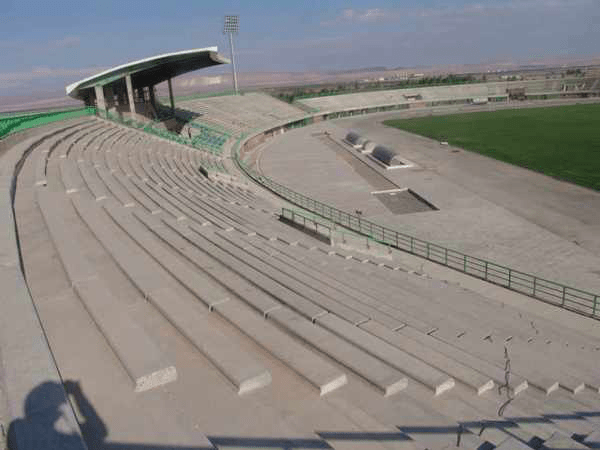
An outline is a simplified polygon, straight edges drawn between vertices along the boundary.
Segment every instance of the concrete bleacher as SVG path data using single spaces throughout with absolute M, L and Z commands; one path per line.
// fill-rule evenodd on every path
M 600 341 L 460 287 L 399 269 L 390 262 L 335 248 L 277 220 L 275 205 L 254 186 L 204 176 L 198 169 L 209 155 L 101 120 L 76 121 L 57 134 L 50 129 L 35 148 L 22 143 L 29 152 L 18 175 L 15 208 L 26 280 L 61 376 L 80 379 L 110 429 L 108 440 L 172 443 L 212 446 L 216 432 L 236 436 L 258 431 L 264 436 L 310 440 L 314 448 L 517 448 L 521 445 L 574 448 L 597 430 L 600 387 L 597 369 Z M 216 117 L 236 116 L 246 130 L 297 117 L 295 108 L 281 103 L 271 112 L 269 97 L 249 94 L 234 100 L 218 97 L 202 100 Z M 506 401 L 507 387 L 513 399 L 498 418 L 498 409 Z M 505 346 L 510 359 L 510 370 L 506 371 Z
M 399 105 L 404 105 L 408 107 L 412 105 L 419 106 L 426 104 L 439 104 L 445 102 L 475 102 L 507 96 L 509 90 L 523 88 L 527 96 L 556 95 L 563 93 L 585 93 L 599 95 L 597 78 L 581 78 L 579 79 L 564 79 L 530 80 L 480 83 L 471 84 L 410 88 L 357 93 L 310 98 L 299 100 L 300 103 L 309 108 L 317 110 L 322 113 Z
M 260 93 L 249 93 L 239 96 L 219 96 L 183 101 L 179 103 L 179 107 L 200 115 L 191 122 L 192 127 L 210 126 L 228 133 L 232 137 L 236 138 L 244 133 L 263 128 L 273 124 L 293 121 L 303 117 L 307 114 L 300 109 L 275 99 L 268 95 Z

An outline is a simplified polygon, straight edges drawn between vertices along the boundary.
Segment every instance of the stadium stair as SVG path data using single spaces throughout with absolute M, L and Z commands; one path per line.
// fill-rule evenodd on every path
M 63 268 L 67 286 L 57 304 L 78 312 L 98 329 L 85 328 L 85 320 L 69 325 L 68 329 L 100 334 L 136 391 L 170 384 L 176 379 L 175 364 L 165 356 L 159 330 L 147 327 L 158 317 L 191 345 L 236 393 L 257 395 L 279 381 L 259 349 L 308 386 L 328 404 L 345 406 L 348 415 L 400 439 L 391 448 L 447 449 L 451 442 L 461 448 L 519 448 L 520 444 L 541 448 L 578 448 L 575 438 L 593 436 L 600 420 L 595 414 L 600 398 L 593 364 L 587 359 L 598 350 L 577 333 L 551 329 L 551 323 L 500 305 L 459 287 L 400 270 L 394 264 L 332 248 L 279 221 L 268 212 L 271 205 L 252 191 L 234 183 L 207 178 L 197 171 L 204 157 L 200 152 L 103 121 L 93 121 L 63 132 L 32 151 L 20 182 L 30 180 L 41 218 Z M 316 436 L 338 448 L 354 448 L 341 434 L 316 430 Z M 111 366 L 99 343 L 90 348 L 98 366 Z M 499 419 L 498 408 L 506 399 L 506 376 L 513 396 Z M 508 346 L 512 371 L 505 371 L 504 345 Z M 552 359 L 561 352 L 568 355 L 569 366 Z M 523 325 L 533 322 L 540 335 L 523 331 Z M 46 317 L 58 314 L 44 305 Z

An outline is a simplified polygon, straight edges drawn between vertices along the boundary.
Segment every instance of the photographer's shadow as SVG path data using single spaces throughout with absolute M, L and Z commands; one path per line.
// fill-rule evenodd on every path
M 8 449 L 13 450 L 29 449 L 34 450 L 50 449 L 79 450 L 85 447 L 82 443 L 82 436 L 78 433 L 77 426 L 71 413 L 71 405 L 67 404 L 65 397 L 65 390 L 75 408 L 80 412 L 79 427 L 87 445 L 91 449 L 102 448 L 107 432 L 106 426 L 83 393 L 78 382 L 66 381 L 64 387 L 60 383 L 48 381 L 41 384 L 34 388 L 26 397 L 24 408 L 25 417 L 15 420 L 10 424 L 8 432 Z

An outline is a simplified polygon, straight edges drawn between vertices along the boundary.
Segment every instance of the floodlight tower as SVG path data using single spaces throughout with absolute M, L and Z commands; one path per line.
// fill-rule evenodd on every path
M 234 91 L 235 95 L 238 95 L 238 88 L 237 73 L 234 49 L 233 39 L 233 35 L 239 32 L 239 15 L 225 15 L 224 24 L 224 28 L 223 33 L 228 34 L 229 38 L 230 47 L 232 64 L 233 77 L 234 87 Z

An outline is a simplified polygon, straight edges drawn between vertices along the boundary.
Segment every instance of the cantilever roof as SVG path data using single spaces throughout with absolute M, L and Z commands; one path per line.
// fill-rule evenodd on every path
M 230 63 L 229 59 L 218 53 L 217 46 L 198 49 L 187 50 L 159 55 L 124 64 L 107 70 L 69 85 L 65 88 L 67 95 L 76 98 L 81 97 L 81 91 L 92 88 L 98 84 L 105 85 L 122 78 L 130 73 L 134 85 L 143 86 L 153 85 L 184 73 L 215 65 Z

